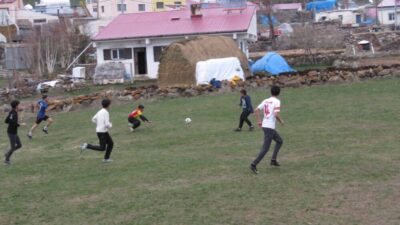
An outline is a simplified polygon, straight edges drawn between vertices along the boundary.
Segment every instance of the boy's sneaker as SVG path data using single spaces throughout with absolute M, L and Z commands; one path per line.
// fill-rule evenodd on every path
M 250 126 L 252 127 L 249 127 L 249 131 L 253 131 L 254 130 L 254 126 Z
M 42 131 L 46 134 L 48 134 L 48 130 L 45 128 L 43 128 Z
M 255 165 L 251 164 L 250 166 L 250 170 L 255 174 L 258 174 L 258 171 Z
M 110 163 L 114 161 L 111 159 L 103 159 L 103 161 L 101 162 L 106 163 Z
M 238 128 L 233 131 L 237 132 L 240 132 L 241 130 L 241 128 Z
M 270 164 L 271 166 L 275 166 L 279 167 L 281 165 L 275 160 L 271 160 Z
M 133 131 L 136 130 L 131 127 L 129 128 L 131 132 L 135 132 Z
M 83 153 L 87 148 L 88 144 L 87 143 L 83 143 L 81 146 L 81 149 L 80 153 Z
M 11 161 L 9 160 L 4 160 L 4 164 L 7 165 L 11 165 Z
M 31 139 L 33 138 L 31 133 L 28 133 L 27 136 L 29 139 L 29 140 L 33 140 Z

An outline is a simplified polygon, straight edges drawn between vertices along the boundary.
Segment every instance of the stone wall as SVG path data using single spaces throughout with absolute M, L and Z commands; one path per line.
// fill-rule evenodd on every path
M 319 84 L 335 84 L 349 82 L 355 82 L 373 78 L 386 77 L 396 77 L 400 78 L 400 64 L 387 66 L 375 66 L 361 67 L 354 69 L 352 68 L 342 69 L 312 70 L 289 74 L 285 74 L 275 77 L 260 73 L 249 78 L 248 80 L 239 82 L 234 85 L 227 81 L 222 81 L 222 88 L 218 89 L 208 85 L 198 86 L 188 86 L 164 88 L 161 89 L 154 85 L 145 87 L 133 88 L 128 88 L 124 90 L 111 90 L 103 92 L 66 98 L 52 99 L 49 104 L 49 111 L 64 112 L 72 111 L 91 106 L 99 106 L 102 98 L 109 98 L 116 101 L 131 102 L 140 99 L 175 98 L 180 97 L 190 97 L 214 93 L 216 94 L 220 93 L 237 91 L 243 88 L 248 89 L 263 88 L 267 88 L 273 85 L 277 85 L 283 87 L 297 87 L 314 85 Z M 28 102 L 21 105 L 23 111 L 34 113 L 35 111 L 34 102 L 30 103 Z M 9 110 L 8 106 L 4 104 L 2 112 Z

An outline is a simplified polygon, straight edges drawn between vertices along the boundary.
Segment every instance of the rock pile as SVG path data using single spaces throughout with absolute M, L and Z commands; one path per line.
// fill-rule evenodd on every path
M 337 69 L 333 68 L 325 70 L 313 70 L 289 74 L 285 74 L 275 77 L 269 76 L 265 74 L 257 74 L 253 76 L 245 81 L 238 82 L 234 85 L 228 81 L 223 81 L 220 89 L 215 88 L 210 85 L 196 86 L 185 86 L 179 87 L 159 88 L 155 85 L 144 87 L 132 87 L 121 91 L 111 90 L 104 92 L 78 96 L 69 98 L 52 99 L 49 104 L 49 110 L 56 111 L 71 111 L 92 105 L 98 105 L 99 101 L 104 98 L 109 98 L 121 101 L 132 101 L 140 99 L 161 98 L 191 97 L 211 93 L 216 93 L 236 91 L 242 88 L 250 89 L 264 87 L 269 87 L 273 85 L 277 85 L 283 87 L 298 87 L 319 84 L 332 84 L 357 81 L 367 79 L 378 77 L 385 77 L 392 76 L 400 78 L 400 64 L 398 65 L 365 67 L 353 69 L 351 68 L 343 69 Z M 31 104 L 23 104 L 24 111 L 33 112 L 36 108 Z

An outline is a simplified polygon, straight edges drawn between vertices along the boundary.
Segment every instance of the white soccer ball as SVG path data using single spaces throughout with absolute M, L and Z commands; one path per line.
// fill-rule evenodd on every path
M 184 122 L 188 124 L 192 122 L 191 118 L 187 118 L 184 120 L 186 121 Z

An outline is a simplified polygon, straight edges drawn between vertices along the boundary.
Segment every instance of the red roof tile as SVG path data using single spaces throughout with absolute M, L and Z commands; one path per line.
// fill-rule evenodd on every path
M 223 8 L 217 8 L 201 9 L 202 17 L 191 18 L 190 11 L 189 9 L 185 9 L 176 11 L 156 12 L 143 13 L 123 14 L 114 19 L 109 25 L 100 31 L 100 33 L 93 39 L 98 41 L 103 40 L 119 39 L 140 38 L 163 36 L 169 36 L 184 35 L 234 32 L 247 31 L 251 22 L 253 16 L 256 10 L 256 6 L 250 5 L 240 13 L 239 11 L 233 11 L 229 13 Z

